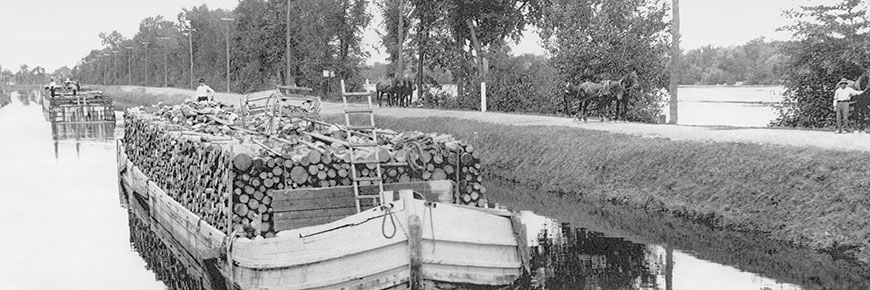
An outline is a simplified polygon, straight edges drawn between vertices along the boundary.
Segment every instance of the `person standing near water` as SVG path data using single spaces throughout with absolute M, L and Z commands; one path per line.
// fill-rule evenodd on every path
M 837 88 L 834 94 L 834 100 L 833 105 L 836 113 L 837 123 L 837 134 L 842 133 L 844 128 L 848 126 L 849 118 L 849 108 L 852 96 L 863 94 L 863 91 L 859 91 L 847 86 L 849 84 L 849 80 L 843 77 L 837 84 Z
M 206 101 L 208 100 L 213 101 L 213 97 L 215 92 L 213 89 L 206 85 L 204 79 L 201 78 L 199 81 L 199 86 L 198 86 L 196 91 L 197 101 Z

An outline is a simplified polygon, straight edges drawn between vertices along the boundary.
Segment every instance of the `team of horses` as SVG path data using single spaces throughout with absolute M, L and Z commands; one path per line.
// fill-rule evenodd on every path
M 564 91 L 564 96 L 565 114 L 569 116 L 573 116 L 579 120 L 588 121 L 587 111 L 590 104 L 594 102 L 597 106 L 597 112 L 602 121 L 610 119 L 627 121 L 625 114 L 628 109 L 629 99 L 628 91 L 633 87 L 637 85 L 637 73 L 631 72 L 619 79 L 614 80 L 608 79 L 598 82 L 585 81 L 579 84 L 566 83 Z M 574 113 L 572 111 L 573 104 L 579 101 L 579 105 L 578 112 Z M 611 119 L 610 112 L 610 106 L 615 103 L 615 113 Z
M 406 107 L 411 105 L 411 101 L 414 88 L 414 82 L 407 78 L 395 78 L 383 83 L 379 81 L 376 85 L 376 95 L 378 106 L 382 106 L 382 102 L 385 101 L 388 106 L 393 106 Z
M 584 121 L 588 120 L 587 108 L 593 103 L 597 105 L 597 111 L 603 122 L 610 119 L 617 120 L 627 120 L 625 114 L 628 109 L 629 99 L 628 91 L 638 84 L 637 75 L 634 71 L 619 79 L 613 80 L 608 79 L 598 82 L 587 81 L 577 84 L 566 83 L 564 90 L 564 96 L 565 114 Z M 414 89 L 414 82 L 407 78 L 392 78 L 385 82 L 377 82 L 375 89 L 378 105 L 406 107 L 411 105 L 411 100 Z M 573 111 L 574 105 L 579 102 L 577 112 Z M 615 110 L 614 115 L 609 114 L 612 106 Z

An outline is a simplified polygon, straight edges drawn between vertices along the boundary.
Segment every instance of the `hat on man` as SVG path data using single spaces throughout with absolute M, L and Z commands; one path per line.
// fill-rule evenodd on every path
M 199 81 L 200 83 L 204 83 L 205 82 L 204 78 L 200 78 Z
M 838 86 L 842 84 L 846 84 L 847 85 L 849 84 L 849 80 L 847 78 L 843 78 L 837 83 L 837 87 Z

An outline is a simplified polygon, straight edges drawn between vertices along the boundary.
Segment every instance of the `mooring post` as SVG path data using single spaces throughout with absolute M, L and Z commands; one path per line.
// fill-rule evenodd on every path
M 408 214 L 408 231 L 407 236 L 409 248 L 409 282 L 408 286 L 410 290 L 423 290 L 421 269 L 422 263 L 422 225 L 421 218 L 417 215 L 418 211 L 416 201 L 414 199 L 412 190 L 399 190 L 399 197 L 404 204 L 405 210 Z
M 422 277 L 421 273 L 422 259 L 422 232 L 421 230 L 422 226 L 420 217 L 415 214 L 413 214 L 408 217 L 409 233 L 409 238 L 408 236 L 410 253 L 409 266 L 410 270 L 409 285 L 410 290 L 418 290 L 422 289 Z

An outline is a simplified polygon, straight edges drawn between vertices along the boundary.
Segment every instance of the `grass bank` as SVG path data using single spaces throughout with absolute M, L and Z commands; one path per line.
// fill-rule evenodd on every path
M 378 125 L 398 130 L 413 130 L 451 133 L 458 138 L 472 140 L 481 151 L 485 173 L 493 177 L 525 185 L 549 194 L 580 199 L 602 200 L 648 211 L 660 212 L 701 222 L 711 227 L 762 233 L 779 240 L 868 261 L 870 255 L 870 154 L 858 152 L 841 152 L 807 148 L 742 143 L 675 141 L 659 138 L 653 139 L 606 132 L 553 126 L 511 126 L 448 118 L 385 118 L 378 119 Z
M 115 110 L 122 111 L 132 107 L 141 106 L 149 106 L 161 102 L 168 105 L 181 104 L 186 99 L 191 98 L 190 94 L 177 93 L 167 92 L 169 93 L 154 94 L 146 92 L 146 88 L 142 87 L 130 87 L 108 86 L 94 86 L 94 88 L 100 90 L 106 95 L 111 97 L 113 102 L 113 106 Z

